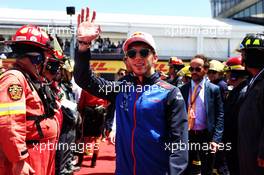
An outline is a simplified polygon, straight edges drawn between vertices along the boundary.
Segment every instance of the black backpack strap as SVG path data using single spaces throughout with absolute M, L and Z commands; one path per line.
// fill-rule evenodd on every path
M 26 140 L 26 144 L 29 145 L 33 145 L 34 144 L 35 145 L 40 143 L 40 141 L 38 140 Z
M 36 126 L 38 133 L 40 137 L 40 139 L 44 138 L 44 135 L 40 125 L 40 123 L 43 119 L 48 118 L 44 113 L 43 115 L 37 116 L 26 116 L 26 120 L 31 121 L 35 121 Z

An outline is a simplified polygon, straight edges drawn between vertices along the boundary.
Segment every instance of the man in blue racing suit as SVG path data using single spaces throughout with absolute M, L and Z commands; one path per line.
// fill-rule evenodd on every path
M 185 103 L 181 93 L 178 88 L 160 79 L 159 75 L 155 70 L 154 65 L 158 59 L 155 43 L 153 38 L 149 33 L 137 32 L 131 35 L 124 43 L 123 48 L 125 55 L 124 61 L 131 73 L 118 81 L 108 81 L 93 74 L 90 65 L 91 54 L 90 53 L 90 44 L 100 33 L 100 27 L 94 24 L 95 12 L 90 23 L 89 18 L 89 10 L 87 7 L 86 12 L 86 17 L 84 20 L 84 9 L 78 17 L 78 48 L 75 55 L 75 66 L 74 77 L 77 84 L 82 88 L 92 94 L 115 103 L 116 109 L 116 175 L 164 175 L 169 174 L 174 175 L 178 175 L 182 174 L 186 167 L 188 162 L 188 152 L 187 148 L 188 136 L 188 124 Z

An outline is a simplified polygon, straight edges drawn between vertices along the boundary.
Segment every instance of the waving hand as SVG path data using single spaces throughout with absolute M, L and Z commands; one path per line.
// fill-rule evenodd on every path
M 96 17 L 96 13 L 94 10 L 93 12 L 91 20 L 90 21 L 89 13 L 89 9 L 87 6 L 86 11 L 86 13 L 84 13 L 84 9 L 81 10 L 81 14 L 78 15 L 78 25 L 77 34 L 77 38 L 79 42 L 79 44 L 84 44 L 88 45 L 91 41 L 97 38 L 101 32 L 100 26 L 95 25 L 94 22 Z

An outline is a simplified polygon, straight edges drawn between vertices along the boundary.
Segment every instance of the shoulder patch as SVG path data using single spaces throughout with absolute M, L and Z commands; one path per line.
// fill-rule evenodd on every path
M 173 89 L 174 86 L 162 80 L 160 82 L 159 80 L 156 84 L 164 88 L 165 89 L 169 89 L 167 90 Z
M 13 84 L 9 86 L 8 89 L 8 93 L 11 99 L 17 101 L 15 100 L 20 100 L 22 98 L 23 90 L 22 86 L 18 84 Z
M 179 100 L 184 100 L 182 95 L 180 91 L 178 91 L 176 95 L 176 99 Z

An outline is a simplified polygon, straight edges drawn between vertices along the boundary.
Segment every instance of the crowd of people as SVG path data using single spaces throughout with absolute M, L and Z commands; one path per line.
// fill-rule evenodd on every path
M 69 175 L 81 168 L 84 155 L 91 156 L 91 167 L 95 167 L 100 151 L 100 142 L 107 137 L 116 149 L 116 175 L 140 174 L 151 175 L 155 174 L 188 175 L 196 174 L 209 175 L 213 174 L 234 175 L 264 175 L 264 121 L 263 117 L 264 91 L 263 77 L 264 63 L 264 34 L 248 34 L 242 41 L 238 50 L 240 56 L 228 58 L 224 63 L 217 60 L 210 60 L 203 54 L 194 55 L 187 66 L 179 57 L 171 57 L 168 62 L 169 70 L 168 74 L 154 70 L 158 59 L 156 44 L 152 36 L 144 32 L 135 32 L 118 46 L 124 54 L 123 60 L 127 69 L 121 69 L 117 72 L 115 81 L 106 80 L 93 72 L 90 66 L 91 52 L 96 49 L 100 52 L 98 44 L 105 42 L 99 37 L 101 31 L 100 27 L 94 24 L 96 12 L 90 17 L 88 8 L 78 16 L 77 44 L 74 61 L 68 58 L 51 42 L 57 38 L 52 38 L 37 26 L 27 25 L 19 28 L 10 41 L 5 42 L 12 50 L 12 54 L 16 59 L 14 66 L 9 69 L 3 69 L 0 63 L 0 135 L 4 138 L 0 139 L 0 174 L 16 175 L 21 174 L 52 175 L 57 174 Z M 110 44 L 110 40 L 104 39 Z
M 112 42 L 109 38 L 101 38 L 100 36 L 96 39 L 95 39 L 92 45 L 91 50 L 92 53 L 111 53 L 120 54 L 122 53 L 122 49 L 123 41 L 119 41 L 116 43 Z
M 121 41 L 113 42 L 109 39 L 111 38 L 101 38 L 100 36 L 95 40 L 94 40 L 91 48 L 91 52 L 95 54 L 102 54 L 106 53 L 111 54 L 122 54 L 122 46 L 124 41 L 119 40 Z M 67 38 L 64 42 L 61 40 L 59 40 L 60 44 L 62 45 L 63 49 L 65 55 L 70 55 L 70 50 L 71 44 L 69 40 Z

